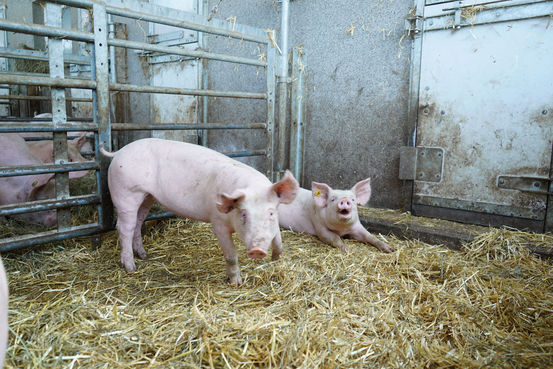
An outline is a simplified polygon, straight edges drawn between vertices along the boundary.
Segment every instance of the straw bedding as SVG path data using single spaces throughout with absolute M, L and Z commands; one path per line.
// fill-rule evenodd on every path
M 511 367 L 551 367 L 553 363 L 553 272 L 550 261 L 539 259 L 525 250 L 529 244 L 553 245 L 553 237 L 491 228 L 461 251 L 385 236 L 396 251 L 389 255 L 355 241 L 347 241 L 351 251 L 345 255 L 310 236 L 282 231 L 285 251 L 278 262 L 250 260 L 245 257 L 244 246 L 237 241 L 244 285 L 236 289 L 225 282 L 222 254 L 209 225 L 180 219 L 173 219 L 149 225 L 143 241 L 151 259 L 145 261 L 137 260 L 138 273 L 128 274 L 118 265 L 119 249 L 115 232 L 105 234 L 102 249 L 92 251 L 87 240 L 71 240 L 29 251 L 4 255 L 10 288 L 10 340 L 6 368 L 266 368 L 275 367 L 298 368 Z

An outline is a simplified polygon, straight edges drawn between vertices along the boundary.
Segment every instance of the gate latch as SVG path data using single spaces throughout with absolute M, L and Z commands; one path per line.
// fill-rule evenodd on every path
M 405 146 L 400 148 L 400 159 L 399 178 L 403 180 L 411 180 L 431 182 L 440 182 L 442 178 L 444 150 L 442 148 Z
M 516 190 L 524 192 L 537 193 L 535 194 L 553 195 L 549 190 L 551 179 L 547 177 L 531 176 L 523 176 L 503 175 L 499 175 L 497 179 L 497 186 L 500 188 Z

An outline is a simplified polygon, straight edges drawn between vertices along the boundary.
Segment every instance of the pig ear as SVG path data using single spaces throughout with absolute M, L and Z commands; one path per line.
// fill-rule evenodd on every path
M 312 196 L 314 200 L 316 205 L 320 207 L 326 207 L 329 195 L 332 189 L 326 184 L 322 183 L 312 182 Z
M 27 201 L 29 201 L 35 197 L 36 193 L 39 189 L 47 184 L 55 175 L 55 173 L 48 173 L 46 174 L 36 175 L 29 178 L 25 184 L 25 191 L 28 195 L 27 196 Z
M 276 183 L 272 186 L 272 190 L 276 192 L 276 193 L 279 198 L 279 202 L 284 204 L 288 204 L 292 202 L 296 197 L 299 190 L 299 184 L 290 171 L 286 170 L 284 175 L 280 181 Z
M 86 141 L 86 137 L 87 133 L 85 132 L 83 133 L 82 133 L 76 138 L 72 140 L 75 145 L 79 151 L 80 151 L 82 147 Z
M 237 190 L 231 195 L 223 193 L 219 195 L 219 199 L 216 204 L 217 210 L 222 213 L 228 213 L 234 209 L 238 207 L 240 202 L 243 201 L 246 195 L 243 191 Z
M 363 205 L 367 203 L 369 201 L 371 194 L 370 178 L 361 181 L 354 185 L 352 189 L 352 191 L 356 197 L 359 205 Z

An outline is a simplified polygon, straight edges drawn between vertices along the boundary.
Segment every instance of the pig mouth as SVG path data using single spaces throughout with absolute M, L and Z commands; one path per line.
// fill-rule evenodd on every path
M 349 217 L 351 213 L 351 211 L 347 209 L 343 209 L 338 211 L 339 216 L 343 218 L 349 218 Z

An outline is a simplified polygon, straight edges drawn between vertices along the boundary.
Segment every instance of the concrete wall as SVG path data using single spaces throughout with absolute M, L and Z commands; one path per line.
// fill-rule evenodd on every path
M 358 0 L 333 2 L 320 0 L 296 0 L 290 2 L 290 46 L 302 45 L 305 53 L 306 67 L 306 101 L 305 174 L 302 182 L 307 188 L 312 181 L 324 182 L 335 188 L 349 188 L 358 181 L 367 177 L 372 177 L 373 193 L 370 203 L 373 207 L 401 208 L 401 181 L 397 180 L 399 163 L 399 148 L 407 142 L 407 105 L 409 78 L 410 40 L 406 38 L 402 40 L 404 19 L 413 3 L 409 0 L 364 1 Z M 264 28 L 274 28 L 280 36 L 280 3 L 273 1 L 246 0 L 209 0 L 209 11 L 219 4 L 215 17 L 224 19 L 236 16 L 236 22 Z M 264 74 L 245 77 L 236 70 L 229 72 L 221 64 L 209 63 L 210 88 L 232 87 L 261 92 L 264 82 Z M 263 106 L 259 109 L 245 108 L 243 102 L 219 100 L 210 102 L 209 111 L 210 121 L 225 121 L 227 116 L 249 122 L 263 120 Z M 209 49 L 215 51 L 231 47 L 228 39 L 210 38 Z M 231 142 L 233 133 L 229 132 L 223 136 L 213 137 L 209 142 L 220 145 Z M 234 47 L 239 53 L 253 55 L 252 46 L 235 41 Z M 253 164 L 262 165 L 263 161 L 257 160 Z M 353 33 L 346 31 L 353 28 Z

